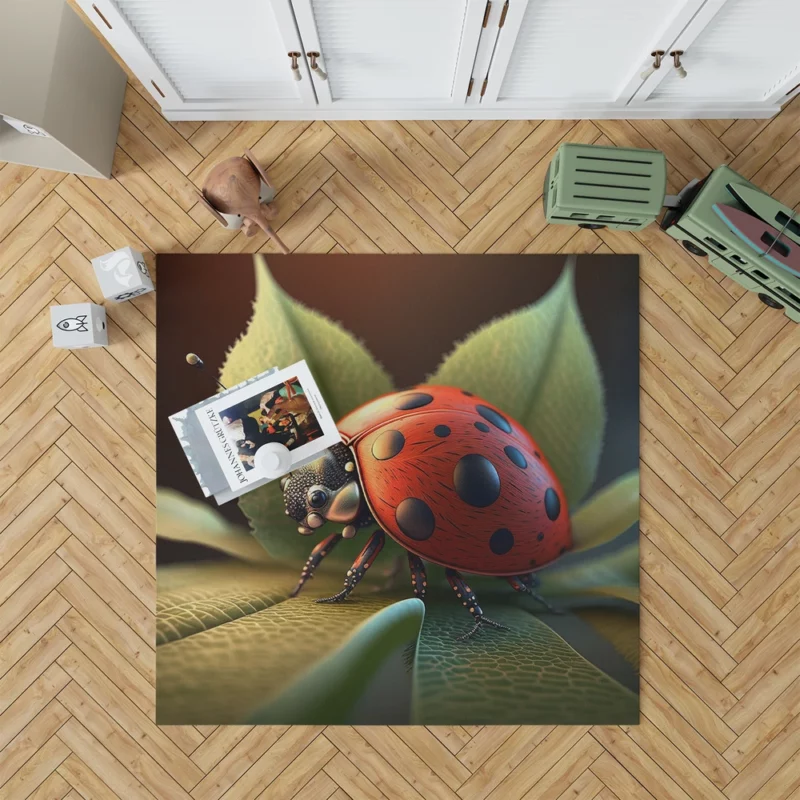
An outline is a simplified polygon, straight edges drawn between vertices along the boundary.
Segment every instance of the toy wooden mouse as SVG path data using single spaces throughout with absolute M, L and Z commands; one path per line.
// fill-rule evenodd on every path
M 204 205 L 223 226 L 229 229 L 243 228 L 246 236 L 253 236 L 260 227 L 277 245 L 283 253 L 289 253 L 288 249 L 270 225 L 269 220 L 275 217 L 277 210 L 268 205 L 275 193 L 266 174 L 250 151 L 246 149 L 243 157 L 231 157 L 217 164 L 208 175 L 199 196 Z

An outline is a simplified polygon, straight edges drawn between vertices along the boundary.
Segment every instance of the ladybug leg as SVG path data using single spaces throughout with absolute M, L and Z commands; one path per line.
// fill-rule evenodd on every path
M 539 584 L 538 577 L 532 573 L 525 575 L 515 576 L 507 578 L 508 582 L 515 591 L 526 594 L 532 597 L 542 604 L 549 612 L 558 614 L 563 613 L 560 609 L 555 608 L 536 591 Z
M 427 588 L 427 577 L 423 561 L 416 555 L 410 552 L 407 552 L 409 567 L 411 571 L 411 579 L 415 597 L 424 600 Z
M 485 617 L 475 594 L 458 571 L 447 568 L 445 572 L 448 581 L 462 603 L 474 617 L 475 623 L 472 629 L 462 636 L 456 638 L 459 642 L 470 638 L 479 630 L 486 625 L 503 630 L 509 630 L 508 627 Z
M 365 546 L 348 571 L 344 583 L 344 589 L 331 597 L 316 599 L 316 603 L 329 603 L 342 601 L 350 594 L 363 577 L 366 571 L 378 555 L 385 544 L 385 533 L 378 528 L 372 535 Z
M 293 597 L 297 596 L 302 589 L 305 583 L 313 577 L 315 570 L 321 562 L 334 548 L 343 538 L 341 534 L 332 534 L 317 544 L 312 551 L 304 566 L 298 583 L 289 596 Z

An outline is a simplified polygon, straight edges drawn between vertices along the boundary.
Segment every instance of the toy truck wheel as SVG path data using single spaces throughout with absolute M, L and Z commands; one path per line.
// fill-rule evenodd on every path
M 766 305 L 771 308 L 780 310 L 784 309 L 784 306 L 776 300 L 770 296 L 764 293 L 759 293 L 758 298 Z
M 605 228 L 606 226 L 602 224 L 592 223 L 579 223 L 578 226 L 580 228 L 588 229 L 592 230 Z
M 682 243 L 683 247 L 689 252 L 699 257 L 703 257 L 707 256 L 707 252 L 703 250 L 691 241 L 687 240 L 683 240 Z

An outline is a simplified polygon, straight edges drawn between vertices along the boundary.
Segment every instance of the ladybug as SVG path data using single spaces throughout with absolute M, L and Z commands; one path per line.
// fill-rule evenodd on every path
M 484 626 L 506 627 L 487 618 L 461 572 L 506 578 L 516 591 L 528 593 L 553 610 L 537 593 L 534 571 L 556 559 L 573 545 L 566 497 L 554 472 L 527 431 L 488 402 L 456 387 L 422 385 L 413 389 L 384 395 L 354 410 L 337 423 L 343 442 L 328 449 L 324 456 L 282 478 L 286 514 L 298 522 L 300 534 L 312 534 L 328 521 L 343 526 L 314 547 L 292 596 L 296 596 L 322 560 L 343 539 L 353 538 L 361 527 L 378 526 L 347 573 L 342 592 L 316 602 L 339 602 L 350 594 L 381 551 L 387 534 L 407 551 L 415 596 L 424 600 L 427 582 L 423 560 L 443 566 L 450 585 L 475 622 L 464 638 L 468 638 Z

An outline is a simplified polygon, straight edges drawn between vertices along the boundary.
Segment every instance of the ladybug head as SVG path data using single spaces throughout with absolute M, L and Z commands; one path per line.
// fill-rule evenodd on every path
M 337 444 L 327 450 L 321 458 L 292 472 L 281 480 L 286 514 L 299 523 L 298 530 L 301 534 L 310 534 L 329 520 L 349 527 L 356 525 L 364 514 L 364 504 L 352 453 L 344 444 Z

